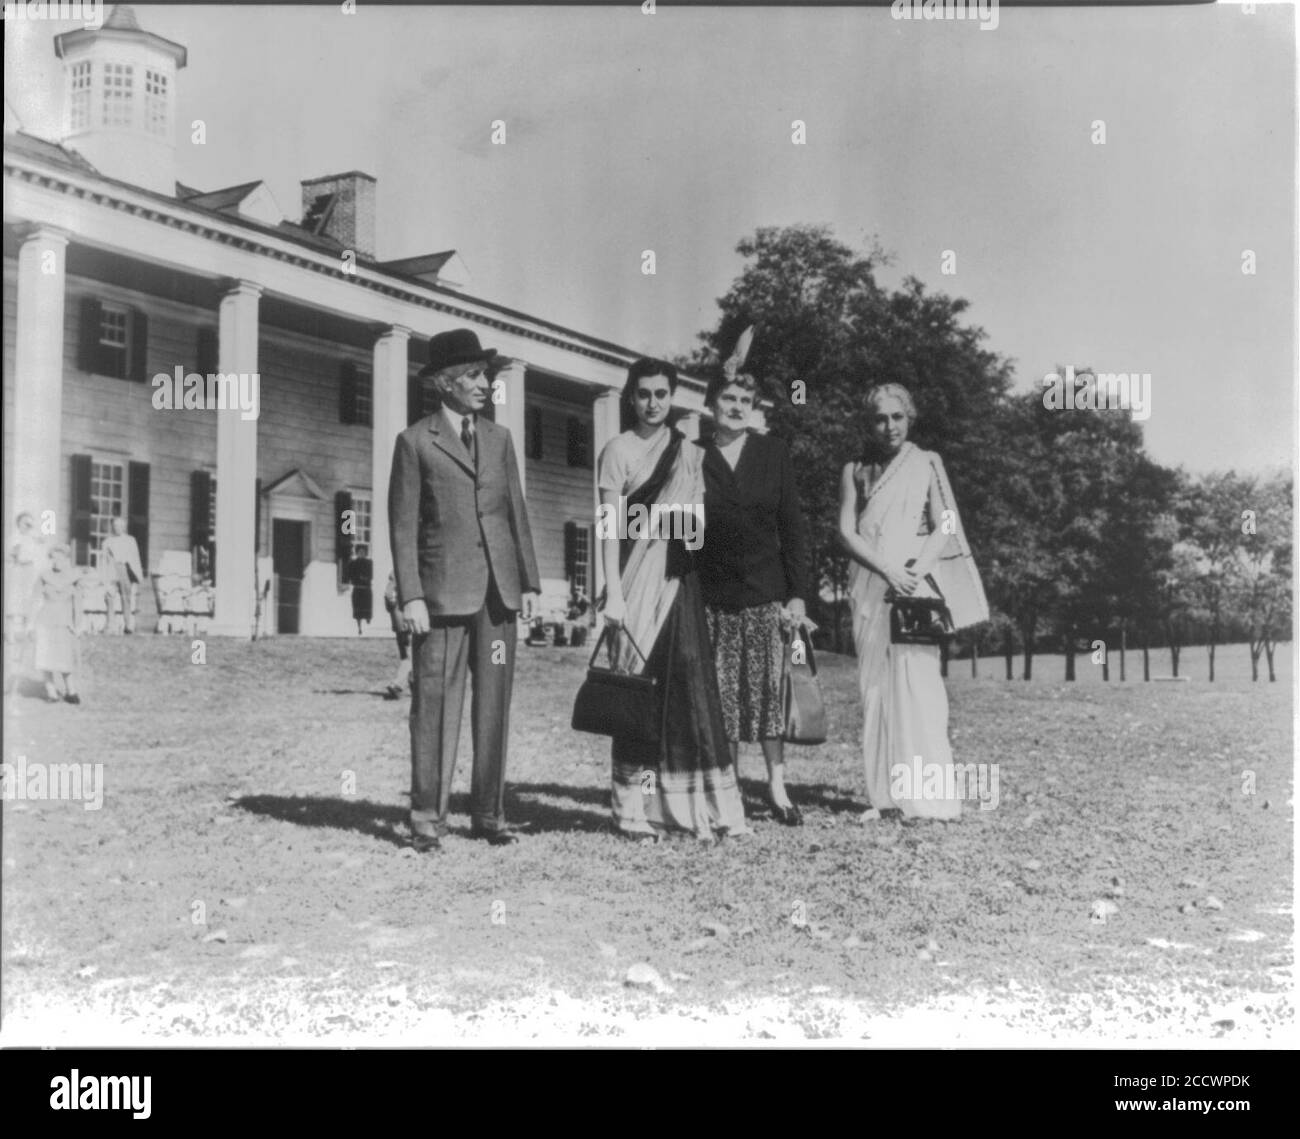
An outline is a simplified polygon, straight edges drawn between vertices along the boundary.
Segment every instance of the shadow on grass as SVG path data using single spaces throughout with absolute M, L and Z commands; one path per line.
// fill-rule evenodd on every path
M 324 827 L 344 831 L 354 831 L 400 846 L 407 842 L 405 827 L 408 811 L 397 805 L 375 803 L 367 800 L 296 796 L 250 795 L 239 798 L 231 804 L 232 808 L 305 827 Z
M 364 834 L 400 847 L 407 844 L 408 810 L 403 806 L 365 800 L 298 796 L 248 795 L 232 803 L 233 808 L 304 827 L 321 827 Z M 599 788 L 566 786 L 552 783 L 507 785 L 504 808 L 509 825 L 531 833 L 564 832 L 599 833 L 608 828 L 608 792 Z M 464 818 L 470 813 L 469 794 L 461 792 L 452 794 L 449 815 Z M 452 833 L 469 833 L 469 824 L 449 828 Z
M 792 802 L 804 809 L 823 810 L 835 814 L 849 813 L 859 814 L 866 809 L 866 802 L 844 792 L 841 788 L 826 783 L 812 784 L 801 784 L 791 780 L 786 786 Z M 765 802 L 766 796 L 766 788 L 762 793 Z
M 241 797 L 232 807 L 303 827 L 354 831 L 400 847 L 408 843 L 407 810 L 404 806 L 352 799 L 293 796 L 255 795 Z M 505 811 L 508 824 L 526 833 L 603 833 L 609 826 L 609 791 L 603 787 L 571 786 L 555 783 L 518 783 L 506 787 Z M 806 810 L 823 810 L 832 813 L 860 813 L 866 805 L 830 784 L 790 784 L 791 800 Z M 451 833 L 468 834 L 470 805 L 469 795 L 462 791 L 451 796 L 450 813 L 460 824 L 449 828 Z M 766 806 L 767 789 L 763 780 L 745 780 L 747 813 Z
M 384 689 L 369 690 L 333 689 L 331 690 L 312 690 L 313 694 L 320 695 L 328 695 L 343 696 L 347 695 L 370 696 L 382 698 L 386 695 Z

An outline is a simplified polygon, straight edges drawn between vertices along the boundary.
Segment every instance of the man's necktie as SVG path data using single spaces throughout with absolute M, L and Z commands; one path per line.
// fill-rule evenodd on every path
M 470 456 L 472 465 L 477 469 L 477 457 L 475 441 L 475 432 L 473 424 L 473 416 L 465 415 L 462 419 L 461 438 L 462 442 Z

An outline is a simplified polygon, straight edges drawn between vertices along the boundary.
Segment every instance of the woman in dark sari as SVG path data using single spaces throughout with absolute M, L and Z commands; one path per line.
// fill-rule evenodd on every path
M 605 621 L 617 631 L 613 654 L 620 668 L 657 677 L 664 696 L 659 743 L 615 737 L 612 750 L 612 812 L 615 829 L 630 838 L 651 842 L 666 831 L 682 831 L 707 840 L 716 834 L 748 834 L 724 724 L 705 613 L 693 561 L 703 521 L 702 453 L 667 423 L 677 374 L 669 364 L 642 358 L 631 366 L 623 396 L 636 415 L 636 426 L 613 439 L 602 451 L 597 465 L 602 514 L 597 527 L 606 579 Z M 659 527 L 641 524 L 653 506 L 658 506 Z

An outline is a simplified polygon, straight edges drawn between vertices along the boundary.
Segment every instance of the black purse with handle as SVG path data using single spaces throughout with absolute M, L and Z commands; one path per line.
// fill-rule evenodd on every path
M 932 575 L 927 574 L 923 581 L 934 592 L 932 597 L 903 596 L 890 589 L 885 596 L 890 605 L 890 644 L 911 644 L 940 645 L 954 634 L 955 630 L 948 606 Z M 905 563 L 909 567 L 914 564 L 912 560 Z
M 662 689 L 655 677 L 619 670 L 614 663 L 613 637 L 624 635 L 644 666 L 646 658 L 626 629 L 615 630 L 606 624 L 597 640 L 588 668 L 587 677 L 577 693 L 570 726 L 575 730 L 657 744 L 660 738 L 662 714 Z M 609 666 L 603 667 L 596 664 L 601 648 L 609 642 Z

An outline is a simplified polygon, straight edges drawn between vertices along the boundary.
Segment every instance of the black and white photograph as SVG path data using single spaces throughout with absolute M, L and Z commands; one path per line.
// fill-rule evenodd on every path
M 1293 3 L 1033 6 L 973 0 L 807 5 L 114 4 L 5 2 L 3 382 L 4 669 L 0 1046 L 7 1048 L 1196 1049 L 1204 1071 L 1231 1073 L 1233 1052 L 1295 1048 L 1295 474 L 1297 455 L 1297 26 Z M 1113 1112 L 1249 1110 L 1230 1088 L 1161 1086 L 1117 1075 Z M 49 1107 L 104 1107 L 72 1070 Z

